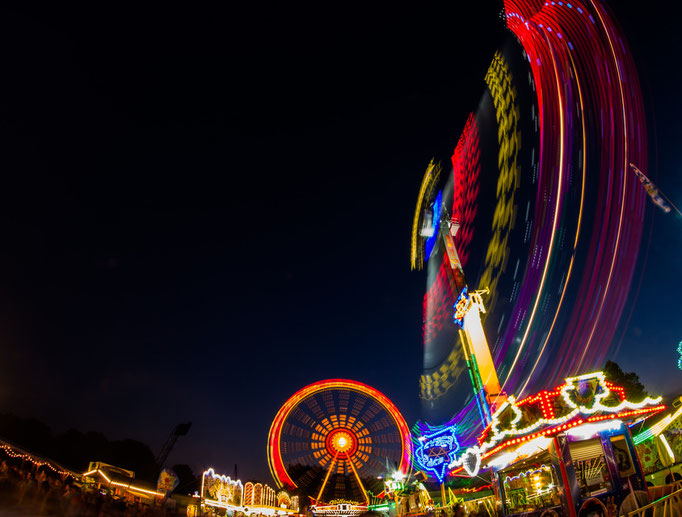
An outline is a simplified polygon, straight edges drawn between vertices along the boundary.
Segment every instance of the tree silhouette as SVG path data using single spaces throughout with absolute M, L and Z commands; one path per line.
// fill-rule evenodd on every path
M 623 387 L 625 390 L 626 398 L 632 402 L 640 402 L 648 396 L 648 393 L 638 376 L 635 372 L 624 372 L 618 364 L 610 360 L 604 365 L 603 372 L 607 380 L 615 385 Z

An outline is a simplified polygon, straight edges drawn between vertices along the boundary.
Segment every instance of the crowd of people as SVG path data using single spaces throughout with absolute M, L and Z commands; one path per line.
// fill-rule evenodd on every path
M 71 476 L 63 478 L 45 467 L 36 469 L 32 464 L 25 466 L 12 465 L 3 460 L 0 464 L 0 513 L 9 511 L 11 515 L 34 515 L 62 517 L 153 517 L 169 515 L 167 509 L 146 505 L 140 502 L 134 502 L 110 495 L 93 487 L 80 486 Z

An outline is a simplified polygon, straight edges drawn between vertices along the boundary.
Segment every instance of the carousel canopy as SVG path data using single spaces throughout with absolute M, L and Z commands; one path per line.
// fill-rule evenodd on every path
M 478 445 L 468 448 L 457 460 L 452 463 L 451 467 L 461 467 L 472 476 L 477 473 L 481 465 L 481 461 L 508 447 L 537 438 L 551 436 L 574 427 L 591 424 L 607 420 L 619 420 L 626 423 L 660 412 L 665 408 L 660 397 L 653 399 L 648 397 L 638 403 L 627 400 L 624 388 L 614 385 L 606 380 L 603 372 L 596 372 L 575 377 L 567 378 L 563 384 L 550 391 L 546 390 L 518 401 L 511 395 L 493 415 L 491 424 L 477 437 Z

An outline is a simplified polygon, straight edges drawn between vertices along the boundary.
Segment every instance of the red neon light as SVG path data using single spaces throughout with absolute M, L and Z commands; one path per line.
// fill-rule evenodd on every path
M 512 445 L 528 441 L 541 436 L 553 436 L 563 431 L 580 425 L 584 423 L 588 423 L 612 419 L 616 419 L 640 415 L 647 413 L 653 414 L 661 411 L 666 408 L 663 404 L 656 407 L 644 408 L 606 415 L 601 415 L 589 417 L 583 420 L 582 418 L 564 424 L 523 436 L 511 439 L 504 442 L 482 455 L 481 458 L 484 459 Z
M 469 256 L 469 246 L 473 238 L 474 227 L 473 222 L 477 214 L 479 187 L 479 177 L 481 168 L 479 134 L 474 113 L 470 114 L 451 158 L 454 178 L 454 193 L 452 211 L 452 219 L 457 221 L 460 226 L 454 240 L 461 264 L 465 267 Z
M 475 493 L 486 489 L 490 489 L 492 488 L 492 484 L 488 484 L 477 488 L 472 489 L 466 488 L 459 489 L 454 491 L 455 493 L 459 492 L 464 493 Z

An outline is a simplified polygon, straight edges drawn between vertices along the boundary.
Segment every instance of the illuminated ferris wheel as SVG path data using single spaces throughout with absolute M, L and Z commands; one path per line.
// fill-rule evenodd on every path
M 332 379 L 317 382 L 303 388 L 286 401 L 277 414 L 270 429 L 268 441 L 268 460 L 271 472 L 278 485 L 302 490 L 318 502 L 340 500 L 368 503 L 367 489 L 372 489 L 379 475 L 385 474 L 387 467 L 407 475 L 411 462 L 411 442 L 409 430 L 402 416 L 394 404 L 383 394 L 370 386 L 350 380 Z

